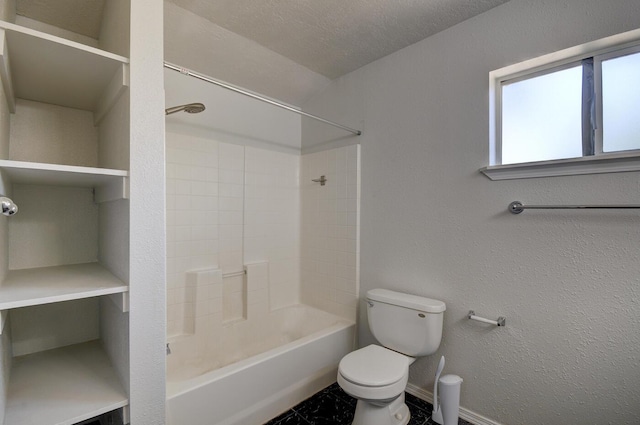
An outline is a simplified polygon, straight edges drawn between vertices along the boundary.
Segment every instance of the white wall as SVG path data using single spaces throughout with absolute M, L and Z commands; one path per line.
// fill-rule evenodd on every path
M 14 270 L 30 268 L 97 262 L 98 248 L 98 207 L 93 201 L 92 188 L 56 187 L 41 185 L 33 185 L 13 184 L 13 199 L 20 208 L 20 214 L 16 214 L 9 223 L 9 269 Z
M 362 123 L 362 200 L 361 293 L 379 286 L 444 300 L 447 304 L 442 345 L 437 354 L 417 361 L 410 369 L 410 383 L 431 390 L 436 362 L 442 353 L 448 358 L 445 372 L 463 376 L 461 405 L 498 421 L 511 424 L 564 424 L 639 423 L 640 323 L 638 312 L 640 264 L 638 260 L 639 216 L 636 212 L 529 211 L 517 217 L 506 212 L 507 203 L 516 200 L 532 203 L 640 203 L 638 173 L 629 173 L 492 182 L 477 171 L 489 162 L 488 74 L 491 70 L 640 26 L 640 12 L 636 0 L 597 1 L 593 0 L 514 0 L 364 67 L 340 79 L 305 105 L 305 110 L 347 123 Z M 493 328 L 468 322 L 465 317 L 470 308 L 487 317 L 507 316 L 507 328 Z M 303 122 L 303 146 L 306 150 L 330 137 Z M 360 315 L 360 345 L 372 343 L 362 308 Z
M 91 298 L 25 307 L 11 310 L 12 355 L 15 357 L 66 346 L 94 340 L 100 338 L 100 328 L 98 308 L 99 298 Z
M 166 268 L 165 159 L 165 119 L 162 113 L 164 80 L 162 70 L 163 48 L 163 7 L 159 2 L 151 0 L 136 0 L 131 2 L 130 13 L 130 181 L 129 222 L 130 260 L 129 264 L 130 292 L 129 334 L 130 352 L 130 411 L 132 424 L 161 424 L 165 422 L 166 385 L 165 381 L 166 355 L 164 344 L 166 337 Z
M 177 113 L 167 117 L 167 124 L 172 131 L 227 143 L 292 153 L 296 153 L 300 151 L 301 127 L 300 116 L 296 114 L 244 96 L 206 82 L 165 69 L 166 91 L 166 108 L 189 103 L 198 102 L 205 104 L 207 110 L 198 114 Z

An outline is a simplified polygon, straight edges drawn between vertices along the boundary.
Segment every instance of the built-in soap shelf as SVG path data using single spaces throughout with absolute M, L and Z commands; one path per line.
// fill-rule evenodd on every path
M 0 286 L 0 311 L 23 307 L 108 295 L 119 307 L 123 311 L 128 311 L 128 285 L 123 282 L 98 263 L 81 264 L 46 267 L 9 271 L 4 281 Z
M 29 100 L 72 108 L 93 111 L 95 124 L 99 123 L 128 86 L 128 58 L 45 33 L 0 20 L 0 75 L 5 91 L 8 106 L 12 114 L 16 109 L 16 98 Z
M 8 425 L 50 424 L 63 425 L 72 425 L 105 413 L 128 405 L 128 398 L 107 355 L 97 340 L 13 358 L 10 379 L 8 387 L 4 423 Z
M 128 177 L 130 172 L 122 170 L 53 164 L 6 160 L 0 160 L 0 168 L 11 183 L 48 185 L 78 187 L 89 187 L 94 188 L 94 201 L 98 203 L 129 198 Z

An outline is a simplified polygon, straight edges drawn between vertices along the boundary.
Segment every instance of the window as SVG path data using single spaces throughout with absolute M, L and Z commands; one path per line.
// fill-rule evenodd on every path
M 507 67 L 490 73 L 491 92 L 491 149 L 490 166 L 480 170 L 493 179 L 640 170 L 640 29 Z
M 603 152 L 610 152 L 640 149 L 640 53 L 636 53 L 625 56 L 616 57 L 602 61 L 602 114 Z
M 581 66 L 574 66 L 568 69 L 556 70 L 547 74 L 515 82 L 505 82 L 502 86 L 502 125 L 501 129 L 502 153 L 502 164 L 509 164 L 578 157 L 582 155 L 582 136 L 581 106 L 582 88 L 581 81 L 583 72 Z

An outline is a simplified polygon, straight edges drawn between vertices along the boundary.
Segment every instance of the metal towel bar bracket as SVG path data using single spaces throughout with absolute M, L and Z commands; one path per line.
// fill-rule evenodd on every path
M 523 205 L 520 201 L 515 201 L 510 203 L 507 210 L 513 214 L 518 214 L 522 213 L 526 209 L 640 209 L 640 205 L 629 204 L 609 205 Z
M 506 318 L 501 316 L 496 320 L 492 320 L 488 319 L 478 316 L 476 316 L 474 311 L 470 310 L 468 314 L 468 319 L 478 321 L 484 323 L 491 324 L 497 326 L 502 327 L 506 326 Z

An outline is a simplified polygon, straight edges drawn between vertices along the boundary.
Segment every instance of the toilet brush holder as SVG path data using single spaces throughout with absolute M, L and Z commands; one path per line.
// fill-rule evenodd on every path
M 438 381 L 440 402 L 438 411 L 439 415 L 435 415 L 433 419 L 436 422 L 442 425 L 458 425 L 460 395 L 461 385 L 463 381 L 459 376 L 450 374 L 441 377 Z

